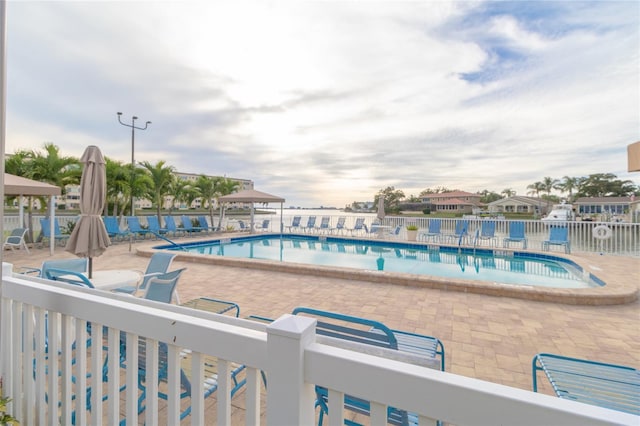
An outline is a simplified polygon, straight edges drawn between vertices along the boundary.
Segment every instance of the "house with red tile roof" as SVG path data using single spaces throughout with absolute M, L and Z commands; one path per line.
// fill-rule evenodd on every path
M 423 203 L 431 205 L 435 212 L 449 213 L 470 214 L 472 213 L 474 209 L 482 208 L 484 206 L 480 201 L 482 195 L 478 194 L 470 193 L 463 191 L 451 191 L 449 192 L 427 194 L 421 198 Z

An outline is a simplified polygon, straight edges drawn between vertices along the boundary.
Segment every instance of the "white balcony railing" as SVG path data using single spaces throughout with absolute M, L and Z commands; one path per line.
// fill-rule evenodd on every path
M 1 289 L 0 319 L 1 375 L 4 382 L 4 394 L 13 398 L 8 410 L 24 425 L 51 424 L 118 424 L 124 419 L 128 425 L 144 422 L 148 425 L 180 423 L 180 356 L 187 349 L 194 355 L 190 370 L 194 371 L 193 394 L 199 396 L 204 385 L 197 374 L 203 367 L 202 356 L 218 357 L 219 379 L 215 405 L 206 409 L 203 398 L 194 396 L 190 403 L 193 411 L 185 421 L 195 425 L 232 423 L 231 383 L 225 374 L 233 363 L 246 365 L 246 387 L 233 398 L 244 398 L 246 425 L 271 424 L 311 425 L 316 421 L 314 384 L 329 388 L 329 424 L 343 425 L 341 402 L 344 394 L 356 395 L 372 402 L 370 424 L 386 424 L 386 406 L 394 406 L 417 414 L 420 424 L 434 424 L 436 418 L 451 424 L 511 424 L 528 425 L 551 424 L 637 424 L 639 418 L 631 415 L 444 372 L 403 361 L 365 353 L 337 344 L 333 339 L 315 335 L 315 319 L 285 315 L 270 325 L 163 304 L 11 274 L 9 265 L 5 265 Z M 147 343 L 148 386 L 145 412 L 138 417 L 138 387 L 137 342 L 142 337 Z M 157 371 L 157 342 L 168 343 L 168 384 L 161 389 L 169 395 L 164 407 L 155 397 L 157 378 L 151 373 Z M 120 332 L 126 333 L 127 369 L 120 368 Z M 262 383 L 260 371 L 268 377 L 266 409 L 261 412 Z M 91 346 L 80 344 L 88 340 L 86 323 L 91 323 Z M 108 337 L 101 346 L 103 327 Z M 106 362 L 108 374 L 102 374 Z M 88 398 L 92 409 L 86 410 Z
M 565 223 L 569 229 L 568 233 L 573 253 L 603 253 L 627 256 L 640 257 L 640 223 L 624 223 L 573 221 Z M 529 242 L 529 250 L 541 250 L 543 240 L 549 239 L 549 223 L 536 220 L 525 220 L 525 232 Z M 400 225 L 403 229 L 400 235 L 401 240 L 405 238 L 404 226 L 409 222 L 415 223 L 422 229 L 427 229 L 429 218 L 425 217 L 393 216 L 386 216 L 382 224 L 392 227 Z M 501 244 L 503 238 L 508 235 L 509 220 L 475 218 L 467 219 L 469 224 L 468 236 L 473 237 L 475 230 L 479 229 L 483 220 L 496 220 L 496 235 Z M 463 219 L 447 218 L 441 218 L 442 224 L 441 229 L 443 233 L 452 233 L 456 228 L 456 222 Z M 601 224 L 611 229 L 611 234 L 609 238 L 603 239 L 594 238 L 593 229 Z M 15 216 L 4 216 L 4 230 L 10 230 L 19 226 L 19 218 Z M 57 216 L 62 229 L 66 228 L 68 223 L 77 221 L 77 216 Z M 35 216 L 32 225 L 34 238 L 40 234 L 40 216 Z M 269 231 L 278 232 L 280 225 L 279 217 L 271 217 Z M 348 215 L 346 218 L 345 229 L 351 229 L 355 223 L 356 215 Z M 338 212 L 329 214 L 331 228 L 335 227 L 341 214 Z M 223 223 L 223 230 L 228 226 L 238 228 L 236 219 L 226 218 Z M 375 215 L 369 214 L 366 221 L 368 226 L 375 220 Z M 284 216 L 284 228 L 291 223 L 291 217 Z M 141 225 L 147 226 L 146 218 L 141 216 Z M 463 244 L 470 245 L 473 238 L 468 238 Z M 306 223 L 307 216 L 303 216 L 302 223 Z

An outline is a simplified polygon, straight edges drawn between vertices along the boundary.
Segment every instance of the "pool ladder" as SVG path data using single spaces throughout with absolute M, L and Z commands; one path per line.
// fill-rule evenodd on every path
M 473 241 L 473 253 L 474 257 L 476 253 L 477 243 L 479 238 L 480 230 L 481 229 L 476 229 Z
M 156 236 L 156 237 L 168 242 L 174 246 L 184 251 L 188 252 L 188 250 L 181 245 L 176 243 L 168 238 L 154 231 L 152 231 L 150 230 L 149 232 Z
M 474 237 L 472 247 L 473 245 L 473 254 L 475 257 L 476 252 L 477 244 L 479 237 L 480 230 L 476 229 Z M 458 244 L 458 252 L 460 255 L 461 251 L 462 242 L 464 238 L 464 234 L 459 235 Z

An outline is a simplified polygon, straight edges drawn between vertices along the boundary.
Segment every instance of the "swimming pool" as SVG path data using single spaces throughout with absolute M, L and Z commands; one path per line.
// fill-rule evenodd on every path
M 370 272 L 384 272 L 467 280 L 522 286 L 570 289 L 601 287 L 605 283 L 591 274 L 584 274 L 582 268 L 570 260 L 546 254 L 526 253 L 495 249 L 474 249 L 393 242 L 389 241 L 359 240 L 346 238 L 319 236 L 273 235 L 256 235 L 195 242 L 177 245 L 161 245 L 153 248 L 185 251 L 197 254 L 230 258 L 263 260 L 287 263 L 348 268 Z

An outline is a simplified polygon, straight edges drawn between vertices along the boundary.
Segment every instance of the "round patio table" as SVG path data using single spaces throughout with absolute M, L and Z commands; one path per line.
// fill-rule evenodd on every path
M 139 271 L 120 269 L 116 269 L 114 270 L 105 270 L 93 271 L 92 276 L 90 280 L 96 289 L 107 290 L 112 290 L 119 287 L 128 286 L 135 286 L 141 279 L 142 275 Z

